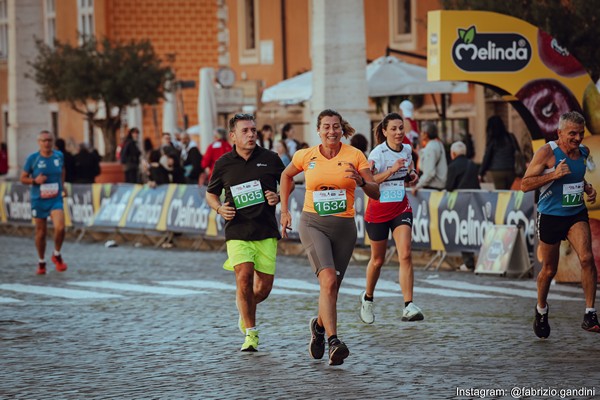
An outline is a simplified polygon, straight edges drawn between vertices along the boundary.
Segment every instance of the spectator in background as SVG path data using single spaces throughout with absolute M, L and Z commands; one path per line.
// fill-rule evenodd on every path
M 452 162 L 448 165 L 448 172 L 445 189 L 451 191 L 458 189 L 480 189 L 480 186 L 478 178 L 478 166 L 466 156 L 467 152 L 467 146 L 462 141 L 458 141 L 451 144 L 450 153 Z
M 300 143 L 294 138 L 295 132 L 293 125 L 290 123 L 286 123 L 282 129 L 282 138 L 285 142 L 286 146 L 287 146 L 289 155 L 292 157 L 298 148 Z
M 206 171 L 209 179 L 211 177 L 214 166 L 216 162 L 222 155 L 231 151 L 232 147 L 227 140 L 227 131 L 223 128 L 218 127 L 214 131 L 214 142 L 209 145 L 204 156 L 202 160 L 202 169 Z
M 484 156 L 479 172 L 479 181 L 483 182 L 487 172 L 497 190 L 509 190 L 515 178 L 515 149 L 511 135 L 507 130 L 502 119 L 498 116 L 493 116 L 488 119 L 487 124 L 486 148 Z
M 143 152 L 145 157 L 148 158 L 151 151 L 152 152 L 154 149 L 153 144 L 151 139 L 149 138 L 145 138 L 143 141 Z
M 139 171 L 141 151 L 138 146 L 139 136 L 139 129 L 134 127 L 129 130 L 122 147 L 120 154 L 120 160 L 124 167 L 125 175 L 125 182 L 130 183 L 139 183 Z
M 286 144 L 283 140 L 278 140 L 275 146 L 275 150 L 281 159 L 285 167 L 286 166 L 291 162 L 291 160 Z
M 7 146 L 5 142 L 1 142 L 3 143 L 0 143 L 0 175 L 6 175 L 8 172 L 8 157 Z
M 358 133 L 354 135 L 353 135 L 350 140 L 350 145 L 362 151 L 365 156 L 367 156 L 368 144 L 368 142 L 365 136 L 359 133 Z
M 414 107 L 413 103 L 409 100 L 405 100 L 401 102 L 399 107 L 402 113 L 402 115 L 406 124 L 405 132 L 406 132 L 405 138 L 407 139 L 406 143 L 410 144 L 414 149 L 418 148 L 419 140 L 420 136 L 418 127 L 417 122 L 413 119 Z
M 269 150 L 274 150 L 274 133 L 273 129 L 271 125 L 265 124 L 262 128 L 258 133 L 258 144 L 262 147 Z
M 437 126 L 433 122 L 429 122 L 423 127 L 422 138 L 424 146 L 419 155 L 420 164 L 420 168 L 422 175 L 419 181 L 412 191 L 414 196 L 419 189 L 429 189 L 442 190 L 445 188 L 448 171 L 445 148 L 438 136 Z
M 143 156 L 141 166 L 142 171 L 141 172 L 142 183 L 146 183 L 148 180 L 150 165 L 149 158 L 150 160 L 150 155 L 154 149 L 152 141 L 150 138 L 145 138 L 143 141 Z
M 95 177 L 100 174 L 100 160 L 96 153 L 90 151 L 85 143 L 79 143 L 79 152 L 74 157 L 75 174 L 74 183 L 95 183 Z
M 179 163 L 179 159 L 177 155 L 171 151 L 163 152 L 154 149 L 150 156 L 150 161 L 149 186 L 154 188 L 159 185 L 173 183 L 186 183 L 185 177 L 182 169 Z
M 201 165 L 202 161 L 202 156 L 196 144 L 190 137 L 188 133 L 183 133 L 181 137 L 181 143 L 182 147 L 181 154 L 181 160 L 187 184 L 199 184 L 200 175 L 203 173 Z
M 465 144 L 466 148 L 466 152 L 465 156 L 469 159 L 473 159 L 475 155 L 475 149 L 472 134 L 468 132 L 462 132 L 461 135 L 461 139 L 460 141 Z
M 161 140 L 161 144 L 160 149 L 163 154 L 168 152 L 178 154 L 180 153 L 173 141 L 170 133 L 164 132 L 162 135 Z
M 478 166 L 466 156 L 467 152 L 467 147 L 462 141 L 457 141 L 452 144 L 450 150 L 450 154 L 452 160 L 448 167 L 448 175 L 446 183 L 446 190 L 451 191 L 459 189 L 480 189 L 478 174 Z M 474 271 L 475 267 L 474 252 L 462 252 L 463 263 L 460 267 L 460 270 L 467 271 Z
M 71 153 L 67 151 L 64 139 L 60 138 L 55 140 L 55 148 L 63 153 L 65 169 L 65 177 L 64 182 L 74 182 L 75 178 L 75 161 L 74 157 Z

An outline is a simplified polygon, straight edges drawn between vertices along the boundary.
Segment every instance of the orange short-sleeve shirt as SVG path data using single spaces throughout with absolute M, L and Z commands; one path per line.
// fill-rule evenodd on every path
M 306 192 L 304 202 L 303 211 L 312 213 L 316 213 L 313 202 L 313 192 L 324 190 L 346 189 L 347 203 L 347 210 L 334 216 L 353 218 L 355 214 L 354 205 L 354 194 L 356 186 L 356 182 L 352 179 L 346 177 L 350 173 L 345 171 L 351 165 L 357 170 L 369 169 L 369 164 L 364 154 L 359 150 L 343 143 L 340 151 L 333 159 L 328 159 L 322 155 L 319 149 L 319 145 L 306 149 L 298 150 L 293 156 L 292 162 L 294 166 L 300 170 L 304 171 Z

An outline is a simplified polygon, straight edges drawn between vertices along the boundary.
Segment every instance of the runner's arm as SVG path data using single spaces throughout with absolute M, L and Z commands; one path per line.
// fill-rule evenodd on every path
M 537 189 L 571 172 L 563 159 L 552 172 L 544 174 L 545 170 L 550 168 L 555 163 L 555 159 L 553 151 L 549 145 L 544 145 L 534 154 L 533 158 L 526 171 L 521 183 L 521 191 L 526 192 Z
M 366 168 L 358 171 L 362 180 L 362 185 L 358 184 L 367 195 L 369 197 L 373 199 L 378 200 L 380 196 L 379 184 L 376 181 L 371 172 L 370 168 Z
M 288 210 L 289 198 L 290 194 L 294 188 L 293 177 L 302 171 L 293 165 L 295 164 L 290 163 L 281 174 L 280 183 L 281 219 L 280 218 L 281 226 L 281 234 L 283 238 L 287 238 L 287 230 L 291 228 L 291 222 L 292 224 L 291 215 Z

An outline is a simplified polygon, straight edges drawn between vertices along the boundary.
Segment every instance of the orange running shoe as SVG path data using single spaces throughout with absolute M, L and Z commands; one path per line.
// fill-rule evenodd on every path
M 46 274 L 46 263 L 44 262 L 38 262 L 38 267 L 36 273 L 38 275 L 42 275 Z
M 61 255 L 55 256 L 57 255 L 53 255 L 51 259 L 52 261 L 55 265 L 58 272 L 63 272 L 67 270 L 67 264 L 63 262 L 62 257 Z

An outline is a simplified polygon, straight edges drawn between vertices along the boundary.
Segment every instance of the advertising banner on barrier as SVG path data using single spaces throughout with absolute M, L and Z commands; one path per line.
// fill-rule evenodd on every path
M 158 230 L 163 230 L 179 232 L 189 232 L 202 235 L 208 237 L 217 237 L 224 238 L 224 230 L 225 220 L 209 207 L 205 200 L 206 188 L 193 185 L 177 185 L 170 198 L 166 208 L 163 211 L 163 216 L 158 226 Z
M 93 201 L 93 192 L 91 184 L 73 184 L 65 183 L 65 191 L 67 195 L 65 203 L 65 224 L 69 227 L 82 227 L 89 226 L 93 221 L 95 211 Z
M 444 248 L 448 252 L 452 252 L 468 250 L 478 252 L 488 230 L 494 226 L 494 215 L 497 203 L 497 196 L 493 195 L 459 191 L 447 192 L 438 206 L 439 224 L 439 229 Z
M 532 250 L 534 237 L 535 219 L 533 204 L 534 194 L 517 191 L 501 191 L 495 192 L 471 191 L 438 192 L 426 191 L 419 191 L 416 197 L 409 194 L 409 199 L 413 208 L 413 248 L 427 250 L 443 250 L 448 252 L 469 251 L 478 252 L 488 230 L 496 224 L 523 225 L 525 229 L 528 248 Z
M 125 211 L 125 215 L 119 223 L 119 227 L 134 229 L 156 230 L 164 207 L 168 202 L 168 192 L 172 193 L 176 188 L 177 185 L 162 185 L 152 188 L 146 185 L 136 185 L 128 206 Z
M 100 207 L 97 211 L 92 224 L 95 227 L 119 227 L 121 222 L 125 217 L 131 201 L 133 197 L 142 187 L 141 185 L 126 185 L 111 185 L 110 189 L 111 195 L 108 199 L 104 197 L 105 187 L 95 187 L 95 195 L 98 194 L 94 199 L 95 204 L 101 203 Z
M 8 223 L 27 224 L 33 224 L 31 209 L 31 203 L 30 186 L 18 183 L 8 182 L 7 181 L 3 198 L 3 204 L 6 215 L 6 220 Z
M 437 226 L 438 210 L 434 207 L 441 199 L 442 192 L 435 192 L 427 190 L 420 190 L 413 196 L 411 192 L 407 192 L 407 196 L 413 210 L 413 227 L 412 231 L 413 237 L 413 248 L 427 250 L 431 249 L 436 250 L 443 250 L 444 248 L 438 231 L 431 230 L 432 226 Z
M 225 221 L 205 203 L 205 188 L 194 185 L 164 185 L 153 189 L 146 186 L 127 184 L 95 184 L 91 185 L 67 185 L 66 210 L 73 226 L 105 227 L 180 232 L 210 237 L 224 238 Z M 535 231 L 534 194 L 517 191 L 457 191 L 453 192 L 422 190 L 415 195 L 407 193 L 413 209 L 413 250 L 443 250 L 449 252 L 471 251 L 478 252 L 488 230 L 495 225 L 522 225 L 525 229 L 527 247 L 532 251 Z M 8 223 L 31 223 L 29 186 L 13 183 L 5 183 L 0 186 L 2 197 L 2 215 Z M 305 188 L 298 185 L 291 195 L 289 209 L 292 216 L 292 230 L 287 233 L 290 240 L 299 240 L 298 228 L 305 196 Z M 357 245 L 369 245 L 365 228 L 364 215 L 367 198 L 361 190 L 357 189 L 355 198 Z M 279 220 L 279 208 L 278 204 L 276 215 Z

